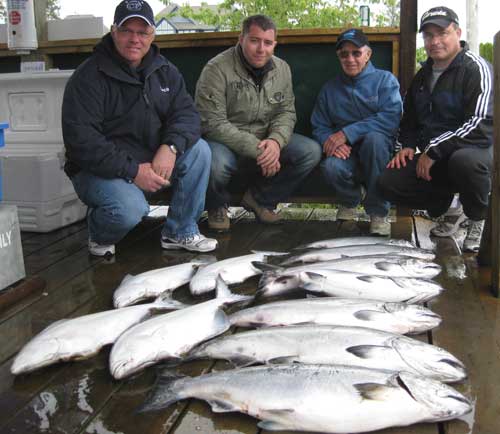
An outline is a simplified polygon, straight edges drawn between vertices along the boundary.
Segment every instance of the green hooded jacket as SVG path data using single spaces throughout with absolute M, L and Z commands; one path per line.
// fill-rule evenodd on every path
M 286 62 L 274 56 L 272 58 L 272 68 L 265 76 L 260 87 L 255 84 L 242 62 L 235 46 L 221 53 L 209 61 L 203 70 L 197 83 L 195 101 L 201 116 L 203 137 L 209 141 L 215 141 L 226 145 L 238 155 L 254 158 L 260 153 L 257 147 L 262 139 L 275 139 L 282 148 L 287 145 L 292 135 L 296 120 L 291 72 Z

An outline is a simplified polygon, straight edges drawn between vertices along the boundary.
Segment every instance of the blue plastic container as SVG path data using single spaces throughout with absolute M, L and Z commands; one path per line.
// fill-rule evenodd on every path
M 0 147 L 3 147 L 5 144 L 5 139 L 4 130 L 8 128 L 10 124 L 6 123 L 0 123 Z M 0 163 L 0 202 L 2 199 L 2 173 L 1 160 Z

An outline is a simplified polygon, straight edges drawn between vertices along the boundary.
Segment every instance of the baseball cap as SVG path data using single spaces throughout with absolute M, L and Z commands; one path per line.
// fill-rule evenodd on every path
M 335 46 L 336 50 L 339 50 L 344 42 L 351 42 L 359 48 L 366 45 L 369 46 L 368 40 L 366 36 L 361 29 L 350 29 L 341 33 L 338 38 Z
M 114 17 L 114 25 L 120 26 L 128 19 L 134 17 L 142 18 L 149 25 L 154 27 L 155 23 L 153 10 L 147 2 L 142 0 L 124 0 L 116 7 Z
M 439 6 L 430 9 L 422 15 L 420 25 L 419 32 L 422 32 L 424 26 L 428 24 L 434 24 L 440 27 L 445 28 L 449 26 L 452 22 L 458 25 L 459 23 L 458 16 L 453 10 L 443 6 Z

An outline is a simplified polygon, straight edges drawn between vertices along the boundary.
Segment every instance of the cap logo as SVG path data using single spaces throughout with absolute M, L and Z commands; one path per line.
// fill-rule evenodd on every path
M 131 0 L 126 3 L 126 8 L 131 11 L 136 11 L 141 10 L 142 6 L 142 2 L 138 0 Z
M 422 17 L 422 20 L 424 20 L 428 18 L 428 17 L 441 16 L 448 16 L 448 15 L 447 11 L 441 10 L 437 10 L 439 11 L 429 11 L 425 13 Z

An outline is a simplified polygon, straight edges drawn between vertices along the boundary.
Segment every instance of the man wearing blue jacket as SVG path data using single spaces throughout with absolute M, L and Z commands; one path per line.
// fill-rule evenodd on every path
M 161 246 L 165 249 L 183 249 L 200 252 L 212 251 L 217 247 L 217 241 L 203 236 L 199 231 L 197 221 L 204 209 L 205 194 L 210 170 L 211 153 L 207 143 L 200 138 L 200 119 L 179 71 L 160 54 L 153 42 L 155 29 L 153 11 L 147 2 L 139 0 L 124 0 L 117 6 L 111 31 L 95 48 L 92 56 L 78 67 L 67 84 L 64 95 L 62 111 L 62 125 L 67 161 L 64 169 L 72 182 L 79 197 L 88 207 L 89 253 L 99 256 L 113 255 L 117 243 L 149 213 L 149 206 L 145 195 L 158 191 L 170 185 L 173 191 L 168 216 L 162 231 Z
M 381 197 L 377 185 L 377 180 L 392 156 L 402 108 L 398 82 L 392 73 L 375 68 L 370 61 L 372 52 L 365 34 L 359 29 L 349 29 L 340 34 L 335 47 L 342 71 L 339 75 L 326 83 L 319 94 L 311 119 L 314 137 L 323 147 L 323 151 L 326 157 L 321 164 L 322 173 L 335 192 L 340 205 L 336 219 L 348 220 L 357 218 L 357 207 L 362 201 L 365 209 L 370 218 L 370 232 L 375 235 L 390 236 L 390 224 L 387 220 L 390 204 Z
M 403 148 L 390 162 L 378 182 L 384 197 L 396 203 L 419 209 L 426 209 L 430 217 L 439 217 L 448 210 L 455 193 L 459 193 L 465 214 L 469 219 L 468 231 L 463 246 L 465 251 L 478 252 L 488 206 L 493 156 L 493 77 L 491 65 L 479 56 L 469 51 L 467 44 L 460 40 L 461 34 L 458 17 L 454 11 L 443 6 L 430 9 L 422 15 L 420 26 L 428 59 L 413 79 L 404 101 L 404 113 L 400 128 L 398 141 Z

